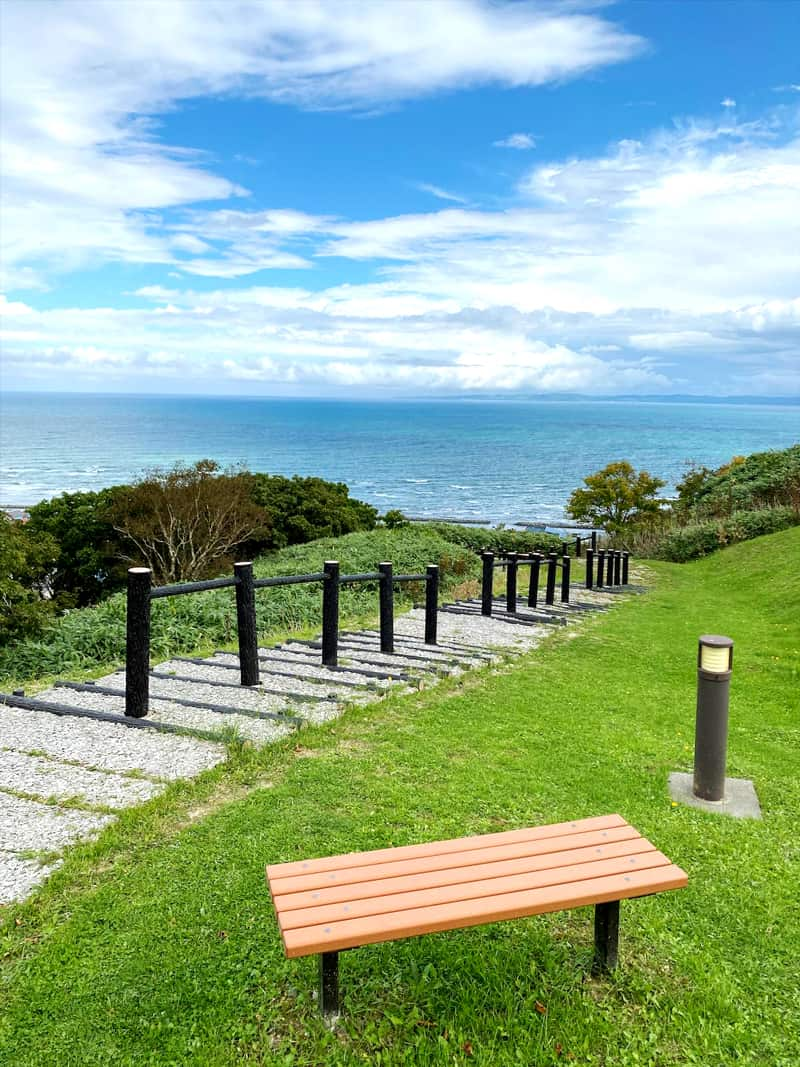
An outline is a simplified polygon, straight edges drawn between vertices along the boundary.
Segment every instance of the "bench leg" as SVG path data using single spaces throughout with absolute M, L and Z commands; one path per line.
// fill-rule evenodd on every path
M 339 998 L 338 963 L 338 951 L 320 953 L 319 958 L 319 1002 L 320 1010 L 325 1021 L 329 1024 L 334 1023 L 340 1015 Z
M 618 964 L 619 900 L 596 904 L 594 925 L 595 937 L 595 952 L 592 972 L 596 974 L 603 973 L 613 970 Z

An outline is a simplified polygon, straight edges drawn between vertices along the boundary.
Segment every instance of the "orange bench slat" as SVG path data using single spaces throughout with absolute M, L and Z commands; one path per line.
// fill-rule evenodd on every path
M 287 892 L 279 880 L 272 884 L 273 899 L 277 910 L 283 913 L 293 910 L 360 899 L 369 897 L 501 877 L 602 858 L 631 855 L 646 850 L 655 851 L 654 846 L 636 834 L 625 839 L 608 841 L 596 833 L 580 836 L 590 839 L 588 845 L 560 851 L 532 852 L 511 859 L 488 861 L 462 867 L 451 867 L 383 878 L 368 878 L 362 882 L 331 885 L 312 890 Z
M 637 871 L 669 866 L 670 862 L 663 854 L 654 849 L 636 856 L 610 857 L 503 877 L 457 883 L 439 887 L 371 897 L 347 902 L 279 912 L 279 924 L 284 935 L 290 930 L 324 926 L 346 919 L 383 915 L 390 921 L 392 917 L 389 913 L 401 913 L 442 904 L 452 904 L 469 901 L 479 908 L 485 899 L 498 899 L 503 895 L 567 884 L 577 887 L 580 882 L 615 875 L 627 875 L 633 870 Z
M 468 867 L 476 864 L 555 852 L 594 843 L 601 845 L 615 840 L 640 839 L 638 832 L 632 827 L 625 825 L 586 833 L 561 834 L 539 839 L 521 839 L 517 842 L 497 843 L 492 840 L 492 835 L 482 838 L 480 846 L 472 847 L 468 841 L 461 849 L 444 852 L 428 852 L 419 856 L 370 859 L 369 854 L 361 854 L 361 864 L 309 873 L 297 874 L 287 878 L 273 868 L 268 869 L 268 879 L 273 892 L 283 894 L 360 882 L 366 879 L 381 879 L 459 867 Z
M 337 921 L 327 924 L 288 930 L 282 934 L 287 957 L 342 950 L 366 944 L 527 916 L 627 898 L 686 886 L 687 874 L 673 864 L 657 868 L 586 879 L 579 882 L 454 902 L 390 913 Z
M 420 844 L 387 848 L 271 865 L 267 867 L 267 876 L 271 883 L 273 879 L 343 869 L 383 860 L 396 861 L 498 845 L 528 840 L 536 840 L 578 832 L 601 830 L 629 825 L 620 815 L 614 814 L 549 825 Z

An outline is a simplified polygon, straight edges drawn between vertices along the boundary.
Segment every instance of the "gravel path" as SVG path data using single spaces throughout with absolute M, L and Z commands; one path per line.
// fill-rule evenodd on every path
M 320 644 L 294 641 L 259 651 L 262 684 L 252 687 L 239 686 L 238 658 L 221 652 L 200 662 L 174 659 L 153 667 L 148 722 L 181 727 L 180 734 L 52 713 L 39 707 L 31 709 L 0 705 L 0 904 L 22 899 L 60 865 L 56 853 L 76 841 L 94 837 L 115 818 L 114 811 L 145 802 L 163 791 L 169 781 L 193 777 L 226 759 L 225 741 L 234 733 L 258 745 L 272 743 L 297 729 L 299 722 L 322 723 L 339 716 L 346 705 L 379 701 L 388 690 L 404 690 L 532 649 L 554 628 L 520 601 L 518 615 L 510 618 L 497 598 L 492 618 L 481 617 L 479 601 L 465 601 L 439 611 L 437 646 L 424 644 L 424 609 L 415 609 L 396 619 L 393 655 L 381 653 L 379 631 L 340 632 L 339 671 L 321 666 Z M 55 686 L 32 699 L 81 710 L 124 716 L 125 671 L 117 671 L 84 688 Z M 580 590 L 577 605 L 538 606 L 572 626 L 588 611 L 607 607 L 620 599 L 620 594 Z

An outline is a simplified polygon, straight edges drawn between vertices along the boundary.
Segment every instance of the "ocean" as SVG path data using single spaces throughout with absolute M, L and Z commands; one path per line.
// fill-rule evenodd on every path
M 0 505 L 24 506 L 66 491 L 91 490 L 131 481 L 147 469 L 207 458 L 270 473 L 312 475 L 347 483 L 352 495 L 384 510 L 397 507 L 410 516 L 440 516 L 508 523 L 563 520 L 566 498 L 587 474 L 621 458 L 667 481 L 663 494 L 669 496 L 690 462 L 717 467 L 735 455 L 786 447 L 800 440 L 800 404 L 637 401 L 632 400 L 430 401 L 348 401 L 342 400 L 7 393 L 0 398 Z

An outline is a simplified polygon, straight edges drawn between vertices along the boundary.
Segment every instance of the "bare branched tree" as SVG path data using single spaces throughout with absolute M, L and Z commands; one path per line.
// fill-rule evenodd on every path
M 177 464 L 168 470 L 156 469 L 149 471 L 142 480 L 126 489 L 113 504 L 109 517 L 114 529 L 128 541 L 132 551 L 123 557 L 133 563 L 142 563 L 151 568 L 156 583 L 169 583 L 209 577 L 221 571 L 237 546 L 265 532 L 266 513 L 252 501 L 252 475 L 241 467 L 222 470 L 213 460 L 202 460 L 191 466 Z

